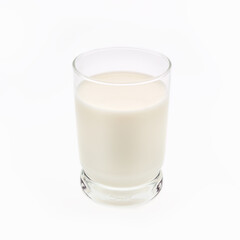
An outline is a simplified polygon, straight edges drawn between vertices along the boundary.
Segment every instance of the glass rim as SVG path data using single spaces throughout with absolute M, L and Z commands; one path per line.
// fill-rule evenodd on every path
M 75 73 L 84 80 L 92 82 L 98 84 L 107 85 L 120 86 L 124 86 L 141 85 L 150 83 L 161 80 L 163 78 L 170 72 L 172 64 L 169 58 L 165 55 L 157 51 L 153 50 L 131 47 L 107 47 L 105 48 L 101 48 L 95 49 L 81 53 L 75 57 L 72 63 L 73 68 Z M 77 60 L 83 57 L 96 53 L 103 52 L 109 50 L 117 50 L 115 49 L 122 50 L 132 50 L 145 53 L 151 54 L 162 58 L 165 59 L 168 65 L 165 71 L 159 75 L 155 76 L 150 80 L 143 81 L 139 82 L 129 83 L 117 83 L 105 82 L 99 81 L 85 75 L 80 71 L 78 69 L 76 65 Z

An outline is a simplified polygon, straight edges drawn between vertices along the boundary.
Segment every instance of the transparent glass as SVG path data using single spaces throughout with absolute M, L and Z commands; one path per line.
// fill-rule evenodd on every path
M 164 160 L 167 120 L 170 73 L 171 63 L 167 57 L 159 53 L 147 50 L 131 48 L 107 48 L 95 50 L 81 54 L 73 60 L 75 98 L 80 161 L 83 169 L 81 175 L 81 185 L 84 192 L 93 200 L 104 203 L 120 205 L 126 205 L 142 203 L 150 200 L 158 194 L 162 186 L 162 177 L 161 168 Z

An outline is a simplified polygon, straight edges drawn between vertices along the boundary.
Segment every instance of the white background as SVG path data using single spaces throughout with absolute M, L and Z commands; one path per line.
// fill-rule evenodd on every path
M 240 113 L 240 46 L 239 24 L 240 20 L 238 1 L 210 0 L 76 0 L 41 0 L 0 0 L 0 196 L 0 238 L 5 240 L 12 239 L 138 239 L 240 239 Z M 164 186 L 158 197 L 144 206 L 129 208 L 116 208 L 99 205 L 89 200 L 80 190 L 79 177 L 81 168 L 78 158 L 73 92 L 72 68 L 71 63 L 74 57 L 82 52 L 96 47 L 129 46 L 157 50 L 167 55 L 173 61 L 166 159 L 164 165 Z

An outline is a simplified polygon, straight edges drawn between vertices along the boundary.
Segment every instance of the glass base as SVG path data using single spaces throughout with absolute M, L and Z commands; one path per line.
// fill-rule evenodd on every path
M 111 187 L 94 182 L 88 177 L 84 171 L 82 171 L 80 179 L 81 181 L 81 186 L 86 195 L 93 200 L 97 202 L 108 204 L 117 205 L 130 205 L 139 204 L 147 202 L 155 197 L 160 191 L 162 187 L 163 179 L 161 171 L 159 173 L 152 181 L 142 185 L 134 187 L 124 188 L 119 188 Z

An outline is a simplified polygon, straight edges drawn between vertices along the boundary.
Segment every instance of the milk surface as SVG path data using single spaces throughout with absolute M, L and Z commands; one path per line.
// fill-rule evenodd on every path
M 150 81 L 153 77 L 142 73 L 124 72 L 108 72 L 90 77 L 100 83 L 84 81 L 77 86 L 75 95 L 80 159 L 82 167 L 87 175 L 94 181 L 112 187 L 131 187 L 140 185 L 150 181 L 158 174 L 161 168 L 164 157 L 166 132 L 168 101 L 168 92 L 166 86 L 160 81 L 151 82 L 146 84 L 146 81 Z M 106 83 L 112 83 L 118 85 L 109 85 Z M 133 85 L 125 85 L 131 83 Z

